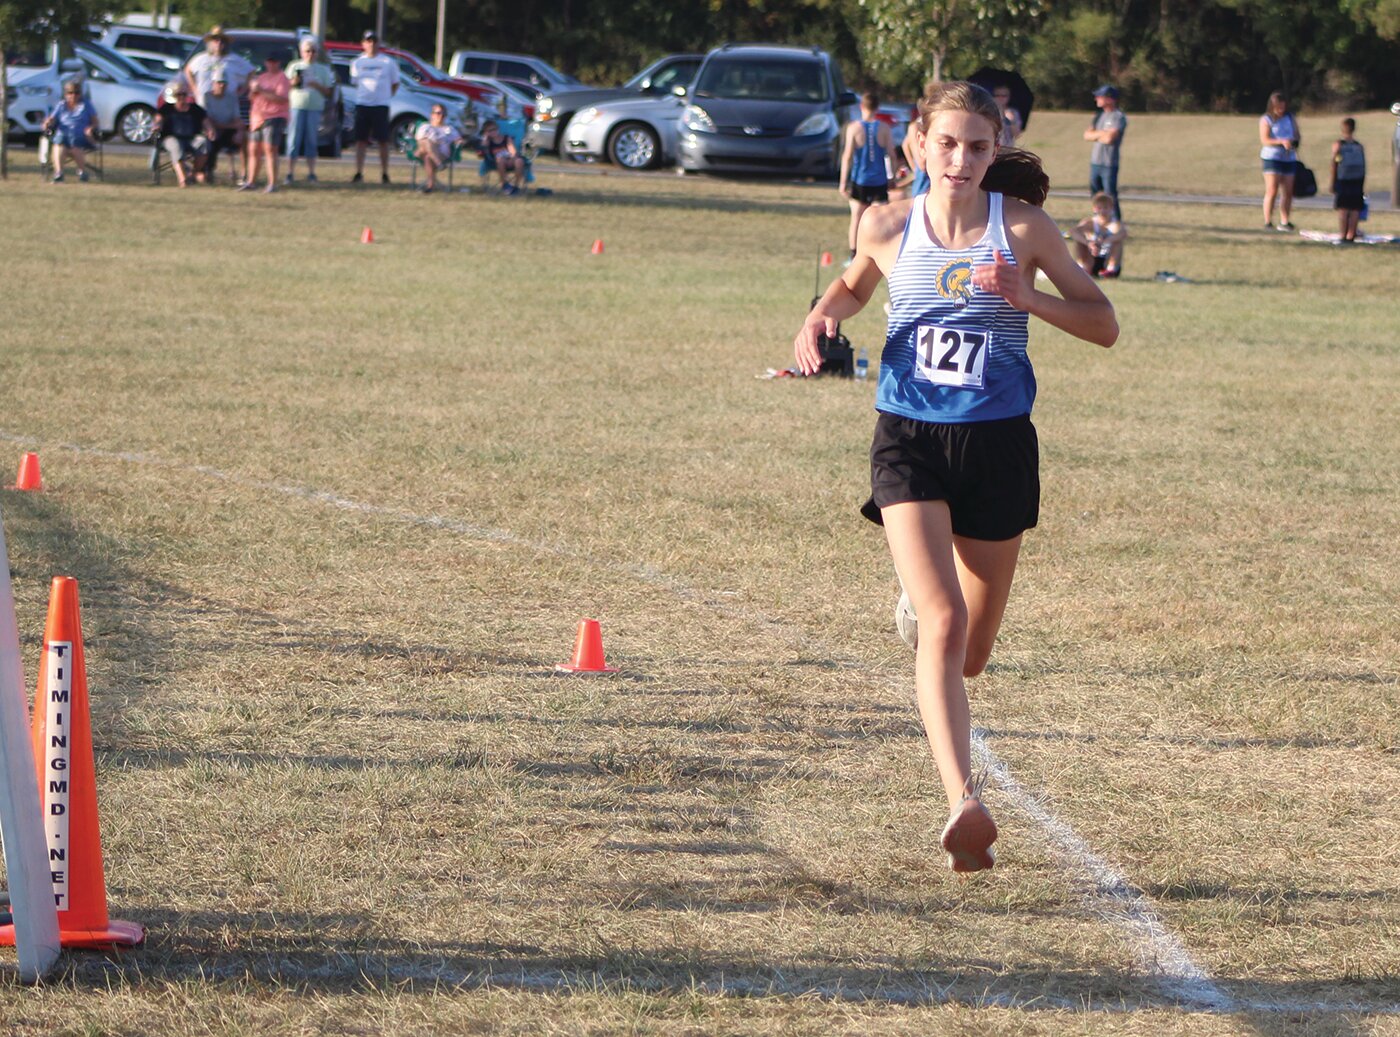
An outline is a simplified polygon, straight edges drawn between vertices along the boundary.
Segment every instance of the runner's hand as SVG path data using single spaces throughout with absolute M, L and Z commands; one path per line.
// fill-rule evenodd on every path
M 798 368 L 805 375 L 813 375 L 820 369 L 822 361 L 817 343 L 818 337 L 824 335 L 829 338 L 834 338 L 838 330 L 838 321 L 813 310 L 808 316 L 794 342 L 794 353 Z
M 973 268 L 972 281 L 977 288 L 983 291 L 1001 296 L 1014 308 L 1024 311 L 1028 307 L 1032 290 L 1028 288 L 1020 268 L 1007 262 L 1001 250 L 994 250 L 994 263 L 978 265 Z

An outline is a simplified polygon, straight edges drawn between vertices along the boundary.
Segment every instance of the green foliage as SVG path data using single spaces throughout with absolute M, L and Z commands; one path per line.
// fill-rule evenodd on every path
M 1080 9 L 1067 17 L 1050 17 L 1027 50 L 1021 72 L 1042 101 L 1056 98 L 1062 107 L 1088 107 L 1090 93 L 1104 76 L 1113 32 L 1113 21 L 1109 13 Z
M 864 71 L 885 85 L 918 92 L 925 82 L 967 76 L 983 65 L 1014 65 L 1031 40 L 1045 6 L 1040 0 L 889 0 L 858 0 L 857 36 Z

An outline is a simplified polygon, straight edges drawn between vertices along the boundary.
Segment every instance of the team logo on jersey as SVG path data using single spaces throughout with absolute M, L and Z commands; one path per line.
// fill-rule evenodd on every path
M 971 301 L 973 290 L 971 279 L 973 263 L 965 258 L 949 261 L 938 273 L 936 283 L 937 291 L 943 298 L 952 300 L 960 307 Z

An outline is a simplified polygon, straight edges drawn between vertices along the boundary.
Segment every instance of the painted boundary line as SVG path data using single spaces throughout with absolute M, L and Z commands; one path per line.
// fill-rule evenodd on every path
M 1292 999 L 1232 998 L 1196 963 L 1183 941 L 1160 918 L 1151 899 L 1097 853 L 1038 797 L 1023 787 L 988 744 L 984 732 L 973 730 L 973 751 L 1015 808 L 1033 820 L 1064 867 L 1075 877 L 1089 880 L 1094 889 L 1085 900 L 1106 923 L 1120 929 L 1134 945 L 1145 976 L 1155 980 L 1167 1000 L 1166 1005 L 1213 1013 L 1233 1011 L 1400 1014 L 1400 1003 L 1373 1005 Z M 506 530 L 359 501 L 301 485 L 258 480 L 208 466 L 170 460 L 139 452 L 114 451 L 68 443 L 48 445 L 82 456 L 196 474 L 233 485 L 329 506 L 337 509 L 423 528 L 444 530 L 478 540 L 516 546 L 614 572 L 666 590 L 677 597 L 758 626 L 785 641 L 811 647 L 814 643 L 793 626 L 772 620 L 754 610 L 728 604 L 652 567 L 594 559 L 561 543 L 530 540 Z M 531 989 L 551 982 L 542 974 L 532 980 L 524 973 L 505 972 L 493 980 L 489 971 L 483 984 L 476 973 L 435 970 L 405 970 L 405 976 L 461 985 L 502 985 Z M 933 986 L 916 990 L 882 986 L 879 993 L 866 999 L 910 1003 L 916 998 L 946 1000 Z M 782 992 L 781 986 L 724 981 L 719 989 L 756 994 Z M 0 430 L 0 441 L 31 447 L 42 445 L 36 439 Z M 990 995 L 982 1003 L 1015 1007 L 1016 998 Z M 1043 1007 L 1059 1007 L 1045 997 L 1034 1001 Z M 891 686 L 903 689 L 908 681 L 891 679 Z M 547 970 L 561 982 L 567 972 Z M 800 988 L 821 993 L 825 986 Z M 858 993 L 845 987 L 845 998 Z M 320 970 L 303 970 L 309 977 Z

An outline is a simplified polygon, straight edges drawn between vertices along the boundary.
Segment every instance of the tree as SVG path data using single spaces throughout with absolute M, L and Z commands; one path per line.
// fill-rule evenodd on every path
M 108 4 L 100 0 L 0 0 L 0 180 L 8 177 L 8 134 L 6 130 L 9 99 L 6 54 L 11 51 L 35 47 L 43 48 L 64 39 L 84 36 L 90 24 L 105 21 Z
M 919 90 L 926 80 L 942 81 L 949 72 L 967 76 L 984 64 L 1013 65 L 1030 43 L 1046 5 L 1045 0 L 857 0 L 865 21 L 857 29 L 861 60 L 867 72 L 888 86 Z

